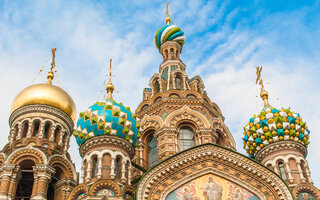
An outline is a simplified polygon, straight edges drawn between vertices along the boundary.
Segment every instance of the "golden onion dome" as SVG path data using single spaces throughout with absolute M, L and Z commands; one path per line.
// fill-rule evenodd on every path
M 26 88 L 19 93 L 15 98 L 12 104 L 11 110 L 11 114 L 12 113 L 19 108 L 23 107 L 23 106 L 35 104 L 40 104 L 52 106 L 61 110 L 68 114 L 73 121 L 75 121 L 76 115 L 76 109 L 75 104 L 73 100 L 67 92 L 66 92 L 62 89 L 56 86 L 49 84 L 44 83 L 46 84 L 40 84 L 32 85 Z

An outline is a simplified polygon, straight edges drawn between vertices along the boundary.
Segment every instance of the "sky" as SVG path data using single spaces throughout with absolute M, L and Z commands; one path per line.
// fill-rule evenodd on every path
M 269 103 L 275 107 L 289 107 L 294 111 L 299 113 L 311 131 L 307 160 L 315 186 L 320 187 L 320 146 L 320 113 L 319 105 L 320 99 L 320 65 L 320 1 L 276 0 L 223 0 L 208 1 L 198 0 L 171 0 L 170 5 L 170 13 L 173 22 L 185 32 L 186 40 L 181 56 L 182 61 L 186 64 L 186 71 L 189 77 L 200 75 L 204 82 L 207 93 L 211 100 L 218 104 L 225 118 L 225 122 L 234 137 L 239 152 L 245 153 L 242 147 L 243 128 L 251 117 L 262 109 L 262 102 L 259 96 L 259 86 L 255 85 L 256 73 L 256 66 L 263 66 L 262 75 L 266 89 L 269 93 Z M 142 100 L 143 88 L 148 87 L 148 83 L 153 74 L 158 72 L 162 58 L 154 44 L 154 35 L 159 28 L 164 25 L 166 1 L 158 0 L 151 1 L 147 0 L 91 1 L 87 0 L 25 1 L 0 0 L 0 110 L 0 150 L 8 141 L 9 129 L 8 122 L 11 104 L 17 94 L 26 87 L 32 84 L 45 82 L 49 68 L 48 59 L 51 59 L 51 48 L 56 47 L 57 78 L 53 82 L 68 92 L 75 102 L 78 114 L 98 100 L 102 100 L 104 93 L 103 83 L 106 78 L 109 59 L 113 59 L 113 82 L 115 86 L 114 99 L 130 107 L 134 111 Z M 72 137 L 69 151 L 79 173 L 81 160 L 76 142 Z M 37 74 L 44 65 L 43 73 Z

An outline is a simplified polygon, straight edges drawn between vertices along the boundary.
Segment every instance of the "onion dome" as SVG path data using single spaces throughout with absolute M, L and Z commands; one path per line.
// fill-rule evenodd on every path
M 307 147 L 309 143 L 309 136 L 310 132 L 306 124 L 302 119 L 299 114 L 285 108 L 277 109 L 273 107 L 264 108 L 258 115 L 254 115 L 251 119 L 250 117 L 248 124 L 244 128 L 244 138 L 243 136 L 244 145 L 243 147 L 252 158 L 263 148 L 268 145 L 280 141 L 293 141 L 298 142 L 302 144 Z
M 158 49 L 159 49 L 161 45 L 165 43 L 167 41 L 174 41 L 178 42 L 182 47 L 184 45 L 185 39 L 184 33 L 181 29 L 174 25 L 171 25 L 171 20 L 169 16 L 169 13 L 168 8 L 169 4 L 167 2 L 166 16 L 166 20 L 165 20 L 167 25 L 166 25 L 162 27 L 156 32 L 155 39 L 155 43 Z
M 125 107 L 122 103 L 116 103 L 113 99 L 108 99 L 104 102 L 97 102 L 93 105 L 89 107 L 86 111 L 80 113 L 79 119 L 77 122 L 77 128 L 73 133 L 79 146 L 91 138 L 96 136 L 103 135 L 111 135 L 119 137 L 124 139 L 130 142 L 133 147 L 137 146 L 137 142 L 140 137 L 139 129 L 140 125 L 136 120 L 136 115 L 131 112 L 129 107 Z
M 141 136 L 139 132 L 140 125 L 137 121 L 136 115 L 132 113 L 129 107 L 125 107 L 122 103 L 115 102 L 112 98 L 112 94 L 114 87 L 111 81 L 111 59 L 110 62 L 110 78 L 106 88 L 108 94 L 106 102 L 97 102 L 91 106 L 83 112 L 81 112 L 74 132 L 73 133 L 79 146 L 80 146 L 87 140 L 96 136 L 105 135 L 117 136 L 126 140 L 134 147 L 136 147 Z
M 250 118 L 248 123 L 244 128 L 243 147 L 247 152 L 251 158 L 254 158 L 259 151 L 268 145 L 274 143 L 281 141 L 293 141 L 298 142 L 302 144 L 307 148 L 309 141 L 309 136 L 310 132 L 306 125 L 306 122 L 303 121 L 299 113 L 294 112 L 289 109 L 284 108 L 278 109 L 273 107 L 269 105 L 268 98 L 268 93 L 264 89 L 263 82 L 261 76 L 261 71 L 262 67 L 257 67 L 257 79 L 256 83 L 259 83 L 261 86 L 261 91 L 260 95 L 264 103 L 264 107 L 262 111 L 258 114 Z
M 12 104 L 11 109 L 11 113 L 20 108 L 27 105 L 40 104 L 52 106 L 59 109 L 63 111 L 74 121 L 76 114 L 76 109 L 75 104 L 73 100 L 67 92 L 60 88 L 51 84 L 54 77 L 53 68 L 55 68 L 55 47 L 52 50 L 53 59 L 51 65 L 51 69 L 47 76 L 48 79 L 48 83 L 31 85 L 20 92 L 15 98 Z

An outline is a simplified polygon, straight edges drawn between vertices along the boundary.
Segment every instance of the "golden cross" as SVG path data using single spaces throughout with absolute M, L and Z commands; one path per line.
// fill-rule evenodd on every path
M 261 77 L 262 65 L 261 67 L 257 66 L 259 67 L 256 67 L 256 71 L 257 70 L 256 72 L 257 76 L 256 83 L 257 85 L 259 80 L 259 85 L 261 86 L 261 90 L 263 90 L 264 87 L 262 78 Z
M 110 67 L 109 71 L 110 69 L 109 74 L 109 82 L 111 82 L 112 70 L 112 60 L 110 57 Z
M 166 20 L 165 21 L 168 26 L 171 22 L 171 20 L 169 16 L 169 2 L 167 2 L 166 11 Z
M 48 85 L 49 84 L 51 85 L 52 83 L 53 78 L 54 80 L 54 74 L 53 70 L 55 67 L 55 54 L 56 48 L 52 48 L 52 58 L 51 67 L 50 72 L 49 70 L 47 77 L 48 81 Z
M 256 71 L 257 69 L 256 73 L 257 75 L 256 84 L 259 84 L 261 87 L 261 91 L 260 95 L 264 102 L 264 107 L 266 107 L 264 108 L 269 107 L 268 96 L 268 92 L 264 90 L 263 80 L 261 76 L 262 67 L 263 66 L 259 67 L 260 66 L 256 67 Z

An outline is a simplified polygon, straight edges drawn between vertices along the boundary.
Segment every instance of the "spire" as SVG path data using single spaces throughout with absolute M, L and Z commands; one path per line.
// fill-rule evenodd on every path
M 113 99 L 112 96 L 113 90 L 114 92 L 114 87 L 111 81 L 112 71 L 111 73 L 112 67 L 112 59 L 110 59 L 110 64 L 109 77 L 109 81 L 106 87 L 107 93 L 107 99 Z
M 55 62 L 55 54 L 56 48 L 52 48 L 52 57 L 51 68 L 47 75 L 48 83 L 49 84 L 51 85 L 52 83 L 53 78 L 54 80 L 54 74 L 53 69 L 56 67 Z
M 264 89 L 263 81 L 261 77 L 262 66 L 260 67 L 256 67 L 257 71 L 256 72 L 257 75 L 256 84 L 259 84 L 261 87 L 260 97 L 263 99 L 264 104 L 264 108 L 266 108 L 270 106 L 268 100 L 268 92 L 265 90 Z
M 171 21 L 170 17 L 169 16 L 169 2 L 167 2 L 166 11 L 166 17 L 165 21 L 167 25 L 170 25 Z

